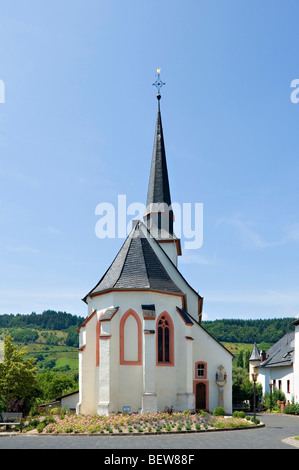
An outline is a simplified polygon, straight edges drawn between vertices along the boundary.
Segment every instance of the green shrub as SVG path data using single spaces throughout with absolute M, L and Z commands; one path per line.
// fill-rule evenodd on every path
M 238 418 L 245 418 L 245 412 L 243 411 L 236 411 L 233 413 L 233 417 Z
M 272 394 L 268 393 L 270 392 L 266 392 L 263 398 L 263 405 L 265 409 L 269 409 L 280 411 L 280 405 L 277 405 L 277 401 L 284 401 L 285 403 L 286 399 L 285 394 L 280 390 L 275 387 L 274 386 Z
M 40 414 L 40 413 L 37 408 L 33 407 L 30 411 L 29 414 L 30 417 L 39 416 Z
M 216 416 L 225 416 L 225 410 L 221 407 L 216 407 L 213 412 L 213 415 Z
M 299 415 L 299 404 L 291 404 L 293 405 L 289 405 L 285 407 L 285 414 L 290 414 Z
M 47 423 L 44 422 L 40 422 L 37 426 L 36 428 L 39 434 L 40 433 L 41 433 L 46 425 Z
M 47 424 L 51 423 L 55 423 L 55 418 L 53 416 L 49 415 L 50 416 L 46 416 L 45 421 Z
M 39 419 L 35 418 L 37 419 L 31 419 L 29 423 L 29 424 L 28 428 L 29 427 L 32 429 L 36 428 L 39 424 L 40 423 Z
M 199 410 L 197 414 L 202 415 L 209 415 L 209 413 L 208 412 L 203 410 Z
M 221 421 L 218 421 L 214 426 L 218 429 L 224 429 L 225 427 L 225 423 Z
M 260 420 L 257 418 L 251 417 L 251 421 L 255 424 L 260 424 Z

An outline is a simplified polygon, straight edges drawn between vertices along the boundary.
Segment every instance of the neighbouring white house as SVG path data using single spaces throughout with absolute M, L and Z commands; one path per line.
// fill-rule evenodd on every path
M 201 323 L 203 299 L 188 283 L 178 269 L 178 257 L 181 253 L 181 245 L 173 230 L 174 215 L 172 210 L 163 133 L 160 106 L 161 95 L 157 94 L 158 110 L 147 200 L 147 208 L 143 221 L 134 221 L 131 232 L 121 247 L 111 265 L 96 285 L 83 299 L 88 306 L 88 315 L 79 329 L 79 401 L 76 407 L 77 413 L 86 414 L 93 413 L 105 415 L 124 411 L 139 412 L 151 412 L 164 411 L 165 407 L 172 407 L 177 411 L 201 409 L 213 411 L 217 406 L 222 406 L 228 415 L 232 413 L 232 354 L 203 328 Z
M 285 395 L 287 401 L 299 403 L 299 319 L 292 323 L 296 329 L 287 333 L 266 352 L 264 350 L 260 353 L 255 343 L 249 361 L 249 375 L 250 379 L 254 370 L 258 373 L 257 382 L 261 384 L 263 389 L 263 394 L 270 392 L 270 384 L 282 391 Z
M 44 411 L 48 408 L 66 408 L 68 412 L 69 411 L 72 412 L 76 411 L 76 406 L 78 402 L 79 398 L 79 391 L 75 391 L 56 398 L 53 400 L 49 402 L 38 405 L 38 408 L 43 411 Z

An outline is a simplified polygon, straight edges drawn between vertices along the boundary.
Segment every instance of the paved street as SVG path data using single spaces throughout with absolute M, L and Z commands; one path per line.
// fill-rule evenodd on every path
M 132 449 L 148 449 L 162 452 L 168 449 L 175 450 L 217 449 L 299 449 L 299 448 L 282 441 L 292 436 L 299 436 L 299 416 L 275 415 L 259 414 L 259 418 L 267 427 L 256 429 L 190 434 L 181 434 L 160 436 L 79 436 L 75 435 L 63 436 L 38 436 L 20 435 L 11 437 L 0 435 L 0 449 L 105 449 L 105 454 L 110 455 L 115 450 L 124 448 L 127 452 Z

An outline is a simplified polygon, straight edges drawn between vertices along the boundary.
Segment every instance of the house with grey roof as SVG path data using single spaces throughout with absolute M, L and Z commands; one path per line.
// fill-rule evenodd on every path
M 254 368 L 258 374 L 257 381 L 263 386 L 263 394 L 270 392 L 270 384 L 282 391 L 285 395 L 288 402 L 299 402 L 299 319 L 292 324 L 296 327 L 294 331 L 289 331 L 272 346 L 267 352 L 263 351 L 260 353 L 255 343 L 249 361 L 250 368 L 249 373 L 250 380 Z
M 187 281 L 178 269 L 178 257 L 182 254 L 180 241 L 174 232 L 174 214 L 172 207 L 160 106 L 161 95 L 157 94 L 158 111 L 148 189 L 146 209 L 143 220 L 133 221 L 132 229 L 109 267 L 83 299 L 88 308 L 87 317 L 79 329 L 79 399 L 76 409 L 77 413 L 94 413 L 106 415 L 123 411 L 140 412 L 158 412 L 170 406 L 179 411 L 200 409 L 213 411 L 216 406 L 222 406 L 229 415 L 232 411 L 232 363 L 233 355 L 204 329 L 201 323 L 203 298 Z

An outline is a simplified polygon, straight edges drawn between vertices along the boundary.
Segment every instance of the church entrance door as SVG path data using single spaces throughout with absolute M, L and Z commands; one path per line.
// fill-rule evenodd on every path
M 206 387 L 205 383 L 202 383 L 200 382 L 196 384 L 196 409 L 199 410 L 205 410 L 206 408 Z

